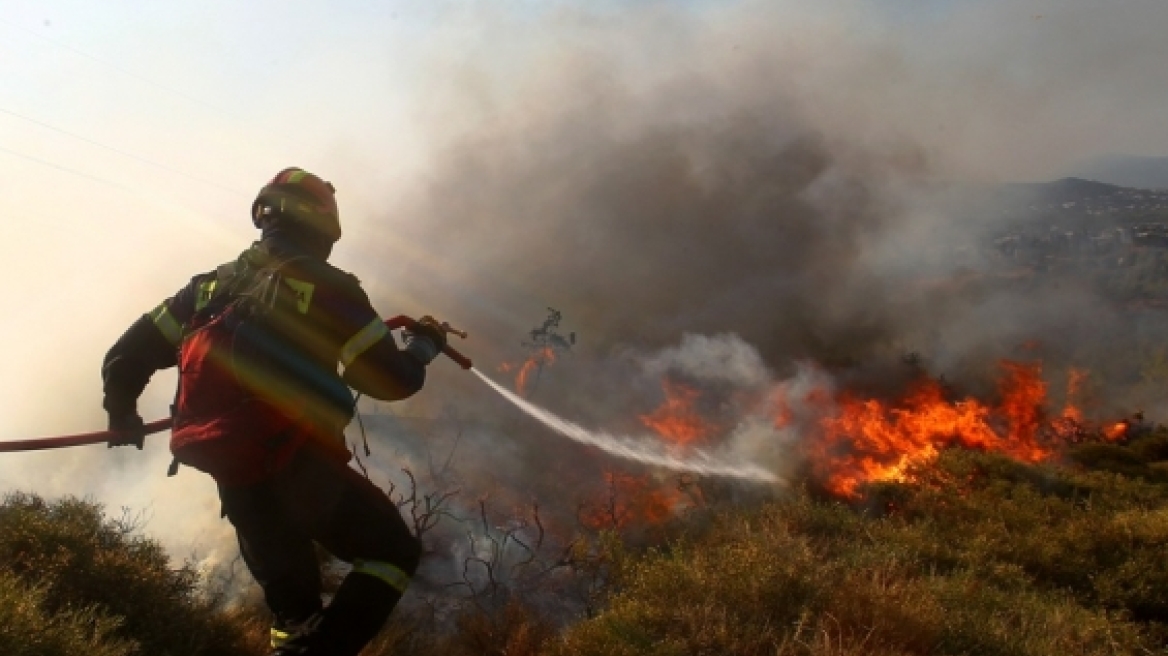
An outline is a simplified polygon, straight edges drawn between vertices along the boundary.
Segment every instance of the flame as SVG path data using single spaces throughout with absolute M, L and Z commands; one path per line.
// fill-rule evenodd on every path
M 1103 436 L 1110 441 L 1120 441 L 1125 439 L 1132 425 L 1126 419 L 1103 428 Z
M 644 425 L 672 443 L 681 446 L 688 446 L 705 438 L 712 433 L 712 427 L 700 414 L 694 406 L 700 394 L 698 390 L 666 378 L 661 381 L 666 400 L 652 413 L 638 417 Z
M 824 482 L 826 490 L 843 497 L 858 498 L 858 489 L 864 482 L 905 480 L 910 466 L 934 459 L 943 448 L 954 445 L 1004 453 L 1026 462 L 1036 462 L 1051 456 L 1052 448 L 1040 442 L 1046 386 L 1041 377 L 1041 364 L 1002 362 L 1002 377 L 999 384 L 1000 404 L 995 408 L 970 397 L 957 402 L 947 400 L 941 383 L 930 379 L 918 383 L 901 402 L 892 404 L 873 399 L 863 400 L 844 394 L 837 402 L 837 411 L 819 420 L 819 435 L 806 444 L 813 472 Z
M 1063 418 L 1080 424 L 1084 423 L 1084 415 L 1081 407 L 1083 392 L 1088 376 L 1087 371 L 1071 368 L 1068 373 L 1068 377 L 1066 403 L 1062 413 Z
M 593 530 L 613 529 L 618 530 L 634 526 L 657 525 L 669 519 L 684 502 L 685 498 L 680 490 L 663 486 L 648 475 L 638 476 L 621 472 L 609 471 L 604 474 L 606 489 L 604 496 L 582 506 L 579 515 L 580 523 Z
M 535 351 L 527 360 L 520 364 L 514 363 L 503 363 L 498 368 L 499 372 L 506 373 L 517 371 L 515 382 L 515 390 L 521 396 L 527 397 L 528 383 L 531 375 L 546 365 L 550 365 L 556 361 L 556 351 L 550 347 L 544 347 Z

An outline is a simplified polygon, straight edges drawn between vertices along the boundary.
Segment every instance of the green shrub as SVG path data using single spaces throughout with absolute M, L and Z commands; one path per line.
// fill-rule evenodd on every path
M 138 653 L 150 656 L 233 656 L 257 652 L 249 649 L 241 629 L 198 594 L 199 576 L 190 565 L 173 570 L 161 545 L 141 535 L 132 521 L 107 519 L 99 505 L 71 497 L 51 502 L 30 494 L 10 494 L 0 505 L 0 571 L 42 591 L 44 611 L 51 614 L 68 613 L 80 608 L 91 608 L 100 615 L 119 619 L 111 635 L 138 643 Z
M 117 621 L 102 614 L 93 607 L 52 613 L 45 608 L 46 592 L 43 587 L 31 587 L 10 573 L 0 571 L 0 652 L 6 656 L 127 656 L 136 653 L 136 645 L 113 637 L 118 625 Z

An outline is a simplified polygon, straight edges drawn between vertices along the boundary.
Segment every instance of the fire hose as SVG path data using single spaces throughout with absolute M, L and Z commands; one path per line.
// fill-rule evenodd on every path
M 0 441 L 0 452 L 14 452 L 53 449 L 92 444 L 105 443 L 119 434 L 115 431 L 108 430 L 70 435 L 7 441 Z M 471 360 L 448 344 L 443 346 L 442 353 L 466 370 L 472 369 L 473 365 Z M 390 330 L 401 329 L 412 329 L 418 325 L 418 321 L 407 316 L 397 316 L 386 320 L 385 324 Z M 171 428 L 173 421 L 170 417 L 146 423 L 141 430 L 146 435 L 158 433 Z M 440 326 L 445 332 L 466 338 L 468 334 L 454 328 L 444 321 Z

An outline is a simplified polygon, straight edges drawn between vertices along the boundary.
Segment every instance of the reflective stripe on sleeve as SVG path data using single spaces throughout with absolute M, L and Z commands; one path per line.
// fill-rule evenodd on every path
M 352 572 L 363 574 L 377 578 L 400 592 L 404 593 L 412 578 L 397 567 L 385 562 L 376 561 L 354 560 Z
M 286 632 L 272 626 L 270 633 L 270 643 L 272 648 L 277 648 L 289 641 L 292 636 L 289 632 Z
M 380 318 L 377 317 L 344 344 L 341 351 L 341 362 L 346 368 L 361 354 L 388 334 L 389 330 Z
M 160 331 L 166 340 L 172 345 L 178 345 L 182 338 L 182 324 L 177 321 L 169 311 L 165 301 L 149 314 L 154 324 Z

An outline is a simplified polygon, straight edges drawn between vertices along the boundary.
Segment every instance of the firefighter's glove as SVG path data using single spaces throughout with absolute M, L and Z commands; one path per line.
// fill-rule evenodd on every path
M 406 344 L 405 350 L 424 364 L 429 364 L 441 351 L 446 344 L 446 332 L 442 325 L 432 317 L 424 316 L 415 323 L 409 330 L 404 332 L 404 337 Z
M 108 443 L 108 448 L 132 445 L 142 450 L 146 433 L 143 420 L 134 410 L 127 413 L 109 413 L 109 429 L 112 433 Z

